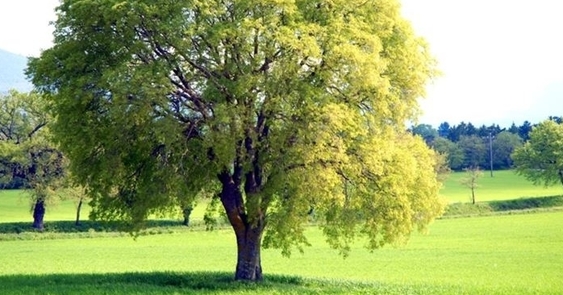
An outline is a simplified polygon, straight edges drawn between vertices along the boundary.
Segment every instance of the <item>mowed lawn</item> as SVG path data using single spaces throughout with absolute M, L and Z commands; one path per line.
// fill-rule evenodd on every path
M 477 202 L 484 201 L 516 199 L 526 197 L 535 197 L 559 195 L 563 195 L 563 187 L 561 184 L 547 187 L 541 185 L 537 186 L 523 177 L 518 175 L 512 170 L 493 171 L 493 177 L 490 176 L 490 171 L 483 171 L 482 177 L 477 180 L 477 186 L 475 193 Z M 470 202 L 471 194 L 470 188 L 463 186 L 461 183 L 462 178 L 467 177 L 467 172 L 455 172 L 450 174 L 444 183 L 440 194 L 450 202 Z

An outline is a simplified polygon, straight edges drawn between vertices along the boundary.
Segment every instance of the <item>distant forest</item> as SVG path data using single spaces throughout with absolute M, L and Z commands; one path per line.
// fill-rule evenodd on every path
M 514 123 L 508 128 L 501 128 L 497 123 L 490 126 L 483 125 L 478 128 L 471 123 L 462 122 L 457 125 L 451 125 L 447 122 L 443 122 L 436 128 L 428 124 L 419 124 L 410 128 L 411 132 L 422 137 L 428 145 L 438 152 L 446 156 L 447 163 L 450 168 L 455 171 L 459 171 L 465 168 L 478 167 L 484 170 L 491 169 L 508 169 L 512 167 L 513 163 L 511 156 L 513 151 L 529 139 L 529 133 L 535 125 L 525 120 L 522 125 L 518 126 Z M 560 124 L 563 122 L 563 117 L 551 116 L 548 119 L 556 122 Z

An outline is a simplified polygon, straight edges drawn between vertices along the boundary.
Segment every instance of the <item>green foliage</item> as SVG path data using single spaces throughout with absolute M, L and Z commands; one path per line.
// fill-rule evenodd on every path
M 470 135 L 468 136 L 461 136 L 457 144 L 461 150 L 464 155 L 464 159 L 463 161 L 462 168 L 478 167 L 482 163 L 487 159 L 487 154 L 488 149 L 483 139 L 475 135 Z
M 513 158 L 517 173 L 525 177 L 536 184 L 542 184 L 548 186 L 558 183 L 563 184 L 563 125 L 555 122 L 551 120 L 547 120 L 534 127 L 530 133 L 530 139 L 521 147 L 514 151 Z
M 411 127 L 411 131 L 413 134 L 421 136 L 425 141 L 425 142 L 430 143 L 434 141 L 434 139 L 438 137 L 438 131 L 428 124 L 419 124 Z
M 443 137 L 437 137 L 429 144 L 433 149 L 439 153 L 446 156 L 448 166 L 453 170 L 460 170 L 463 168 L 464 158 L 464 154 L 460 147 L 455 143 Z
M 12 90 L 8 95 L 0 96 L 0 182 L 9 182 L 14 179 L 22 179 L 26 187 L 31 189 L 30 197 L 33 201 L 50 202 L 56 194 L 55 191 L 60 187 L 65 176 L 67 163 L 63 155 L 56 147 L 52 141 L 50 131 L 48 127 L 49 117 L 45 109 L 45 102 L 37 92 L 21 93 Z
M 502 131 L 494 137 L 492 142 L 493 156 L 493 164 L 495 169 L 505 169 L 512 168 L 513 162 L 511 156 L 515 149 L 516 149 L 523 145 L 523 140 L 519 136 L 508 131 Z
M 434 63 L 423 40 L 415 36 L 409 23 L 401 17 L 399 3 L 393 0 L 359 0 L 316 3 L 308 0 L 290 1 L 125 1 L 89 1 L 66 0 L 61 3 L 55 25 L 55 45 L 30 62 L 29 75 L 49 100 L 49 109 L 58 117 L 52 130 L 71 161 L 72 170 L 81 185 L 87 186 L 95 219 L 121 219 L 138 227 L 149 215 L 162 213 L 192 201 L 203 190 L 214 186 L 236 234 L 243 234 L 248 228 L 261 232 L 267 223 L 265 243 L 289 255 L 292 248 L 308 244 L 303 232 L 311 209 L 319 220 L 332 246 L 347 254 L 353 239 L 358 235 L 369 237 L 368 247 L 374 249 L 388 243 L 403 243 L 414 228 L 422 229 L 442 212 L 443 205 L 439 200 L 434 153 L 419 139 L 406 132 L 404 122 L 415 118 L 418 111 L 417 99 L 424 94 L 425 83 L 435 74 Z

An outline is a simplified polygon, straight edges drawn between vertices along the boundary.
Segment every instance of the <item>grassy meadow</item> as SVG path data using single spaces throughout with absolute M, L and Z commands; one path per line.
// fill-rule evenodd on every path
M 305 248 L 305 254 L 295 252 L 290 258 L 284 257 L 276 249 L 265 249 L 262 253 L 265 282 L 261 284 L 249 284 L 231 281 L 237 256 L 235 241 L 231 229 L 206 231 L 199 227 L 170 226 L 165 229 L 152 231 L 135 239 L 127 235 L 108 233 L 58 233 L 50 236 L 45 233 L 0 234 L 10 238 L 0 239 L 0 294 L 248 294 L 562 294 L 563 290 L 563 229 L 563 210 L 558 207 L 537 211 L 511 211 L 484 216 L 440 219 L 431 224 L 427 234 L 415 233 L 408 244 L 396 247 L 390 246 L 371 252 L 364 249 L 362 241 L 358 241 L 349 257 L 344 259 L 326 244 L 320 230 L 312 225 L 307 230 L 307 236 L 312 246 Z M 497 171 L 491 180 L 487 173 L 479 180 L 482 187 L 477 190 L 477 201 L 514 199 L 561 194 L 562 189 L 558 187 L 545 189 L 533 186 L 510 171 Z M 31 221 L 28 200 L 18 191 L 0 191 L 0 223 Z M 451 203 L 467 201 L 469 189 L 460 187 L 458 179 L 462 176 L 454 172 L 447 181 L 442 193 Z M 75 204 L 71 201 L 65 201 L 48 208 L 47 220 L 73 220 Z M 203 207 L 197 207 L 192 218 L 196 220 L 202 217 Z
M 512 170 L 493 171 L 493 177 L 490 176 L 490 171 L 482 171 L 483 175 L 477 181 L 477 187 L 475 191 L 477 202 L 500 200 L 508 200 L 527 197 L 536 197 L 558 195 L 563 195 L 563 186 L 558 185 L 547 187 L 534 185 L 523 177 L 518 175 Z M 450 174 L 443 184 L 441 195 L 447 199 L 450 203 L 461 202 L 469 202 L 471 197 L 471 189 L 460 184 L 462 178 L 467 177 L 466 172 L 455 172 Z

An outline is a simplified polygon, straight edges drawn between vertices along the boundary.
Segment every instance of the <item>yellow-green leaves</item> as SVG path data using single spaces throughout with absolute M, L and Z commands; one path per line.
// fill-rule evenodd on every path
M 242 196 L 242 200 L 224 200 L 224 205 L 237 204 L 231 212 L 231 220 L 262 221 L 269 226 L 265 243 L 282 248 L 287 255 L 292 247 L 306 245 L 303 225 L 312 219 L 322 225 L 331 245 L 345 253 L 354 238 L 363 233 L 370 248 L 405 240 L 414 227 L 423 227 L 441 213 L 442 205 L 437 198 L 436 157 L 422 142 L 406 133 L 404 123 L 415 116 L 418 99 L 436 70 L 423 41 L 414 35 L 408 22 L 401 17 L 398 2 L 394 0 L 337 0 L 327 1 L 293 0 L 228 1 L 210 0 L 148 1 L 85 1 L 67 0 L 62 2 L 56 24 L 56 44 L 31 63 L 30 72 L 35 84 L 48 93 L 51 109 L 58 119 L 54 131 L 71 158 L 76 175 L 91 191 L 97 213 L 106 218 L 119 217 L 137 222 L 155 210 L 164 210 L 179 203 L 178 198 L 187 195 L 194 196 L 209 185 L 216 187 L 218 174 L 223 184 L 236 188 L 229 196 Z

